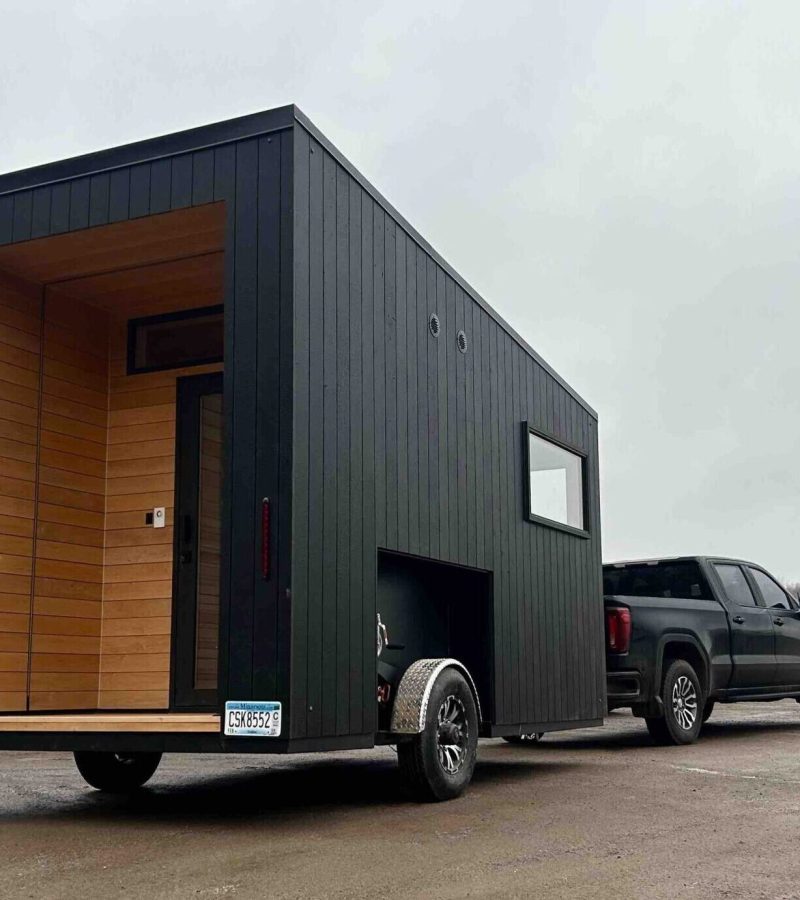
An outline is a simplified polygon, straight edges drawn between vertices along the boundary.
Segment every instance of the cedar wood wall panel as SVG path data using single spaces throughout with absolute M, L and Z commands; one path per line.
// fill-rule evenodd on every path
M 39 401 L 42 290 L 37 286 L 0 275 L 0 711 L 25 710 L 29 664 L 29 634 L 31 618 L 37 437 Z
M 225 418 L 230 431 L 225 464 L 238 475 L 223 493 L 224 526 L 222 567 L 230 576 L 222 586 L 220 662 L 224 694 L 243 699 L 288 695 L 289 643 L 278 644 L 278 629 L 289 632 L 288 558 L 290 509 L 288 496 L 291 455 L 285 443 L 291 437 L 291 315 L 280 316 L 280 303 L 291 303 L 292 196 L 292 129 L 285 129 L 258 137 L 224 144 L 0 196 L 0 246 L 222 199 L 226 205 L 225 296 L 226 308 L 226 341 Z M 172 558 L 129 563 L 122 545 L 126 528 L 109 528 L 109 580 L 103 589 L 109 608 L 102 620 L 104 663 L 100 668 L 99 701 L 104 707 L 164 706 L 169 677 L 163 668 L 170 641 L 162 589 L 145 587 L 162 584 Z M 14 541 L 17 573 L 0 574 L 3 598 L 0 622 L 0 709 L 24 709 L 28 635 L 9 630 L 14 624 L 6 616 L 30 617 L 34 498 L 7 496 L 0 482 L 0 540 Z M 110 458 L 120 454 L 123 410 L 138 410 L 146 418 L 166 411 L 160 394 L 126 406 L 124 380 L 118 331 L 112 350 L 112 385 L 109 418 Z M 135 509 L 116 509 L 134 502 L 116 491 L 127 475 L 115 473 L 122 459 L 109 458 L 109 525 L 122 525 L 124 515 L 142 516 L 141 504 L 171 506 L 171 490 L 162 483 L 167 472 L 150 472 L 154 490 L 141 494 Z M 35 428 L 38 400 L 37 391 L 3 379 L 4 354 L 0 352 L 0 424 L 27 417 L 20 425 Z M 261 497 L 269 497 L 272 505 L 271 579 L 255 578 Z M 5 333 L 4 319 L 15 315 L 13 295 L 0 289 L 0 340 L 19 334 L 34 358 L 38 348 L 38 325 Z M 16 443 L 0 446 L 0 462 L 7 449 L 28 494 L 34 486 L 33 458 L 17 459 Z M 87 666 L 96 680 L 98 647 L 85 654 L 52 654 L 52 665 Z M 138 625 L 121 604 L 135 600 L 150 633 L 134 634 Z M 131 565 L 148 576 L 148 581 L 124 581 Z M 172 439 L 149 461 L 171 457 Z M 158 542 L 140 552 L 167 555 Z M 88 620 L 94 621 L 95 606 L 80 607 Z M 230 611 L 227 600 L 233 590 L 238 600 Z M 96 600 L 76 600 L 73 609 Z M 131 675 L 140 693 L 133 697 Z M 48 698 L 61 708 L 63 698 Z M 44 636 L 34 635 L 38 649 Z M 53 563 L 42 559 L 43 571 Z M 89 569 L 73 570 L 88 577 Z M 15 377 L 18 366 L 5 372 Z M 6 389 L 15 395 L 5 402 Z M 38 379 L 34 370 L 24 377 Z
M 602 623 L 596 419 L 502 328 L 307 131 L 295 128 L 294 329 L 293 612 L 292 737 L 368 734 L 375 729 L 375 668 L 374 637 L 377 548 L 384 548 L 489 570 L 494 575 L 494 721 L 499 724 L 587 721 L 603 716 Z M 525 422 L 587 453 L 589 540 L 530 522 L 525 518 Z M 438 340 L 428 333 L 428 316 L 436 310 L 443 326 Z M 464 329 L 469 343 L 466 355 L 456 349 L 456 332 Z
M 108 316 L 50 288 L 45 288 L 43 364 L 36 519 L 36 531 L 29 709 L 34 710 L 80 709 L 93 708 L 97 705 L 103 581 L 103 533 L 108 403 Z

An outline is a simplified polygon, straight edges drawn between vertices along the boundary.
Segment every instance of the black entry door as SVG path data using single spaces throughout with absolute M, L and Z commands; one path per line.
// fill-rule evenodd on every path
M 173 707 L 195 709 L 215 706 L 217 702 L 219 651 L 221 494 L 222 430 L 222 373 L 213 373 L 178 379 L 177 394 L 176 476 L 174 567 L 175 602 L 173 644 Z

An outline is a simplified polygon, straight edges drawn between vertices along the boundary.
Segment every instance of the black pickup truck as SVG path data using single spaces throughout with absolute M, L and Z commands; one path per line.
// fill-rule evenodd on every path
M 634 715 L 644 718 L 652 737 L 661 744 L 686 744 L 695 741 L 716 702 L 765 701 L 793 698 L 800 702 L 800 605 L 763 567 L 740 560 L 713 557 L 685 557 L 608 564 L 603 567 L 606 626 L 607 694 L 609 710 L 630 707 Z

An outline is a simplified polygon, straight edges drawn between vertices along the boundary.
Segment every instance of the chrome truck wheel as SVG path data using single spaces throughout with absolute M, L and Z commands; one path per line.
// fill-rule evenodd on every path
M 672 702 L 673 714 L 681 728 L 687 731 L 691 730 L 697 718 L 697 694 L 693 684 L 685 675 L 681 675 L 674 683 L 672 691 Z

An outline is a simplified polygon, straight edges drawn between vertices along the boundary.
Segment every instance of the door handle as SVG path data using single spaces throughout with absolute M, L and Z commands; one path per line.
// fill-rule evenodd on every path
M 744 624 L 744 619 L 741 615 L 737 615 L 732 617 L 732 621 L 736 624 Z
M 784 621 L 781 617 L 777 617 L 779 618 L 774 619 L 774 624 L 778 626 L 782 626 L 784 625 Z

